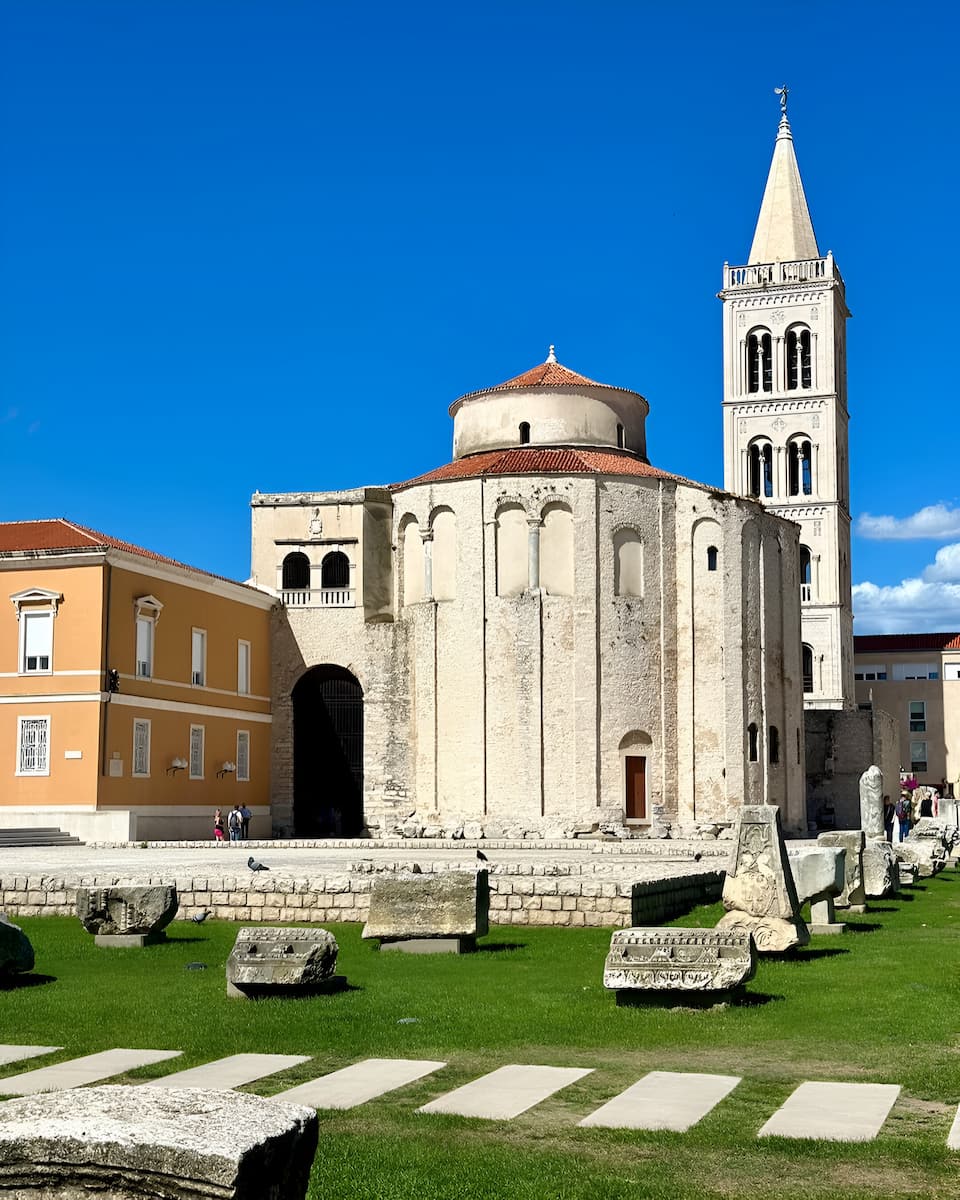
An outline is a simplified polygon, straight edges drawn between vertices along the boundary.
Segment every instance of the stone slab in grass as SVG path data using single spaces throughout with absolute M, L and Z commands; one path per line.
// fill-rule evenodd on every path
M 948 1148 L 955 1150 L 960 1150 L 960 1108 L 958 1108 L 947 1141 Z
M 0 1045 L 0 1066 L 26 1059 L 40 1056 L 60 1050 L 62 1046 L 42 1046 Z M 0 1088 L 0 1094 L 2 1094 L 2 1088 Z
M 211 1089 L 233 1089 L 310 1060 L 311 1056 L 250 1053 L 239 1053 L 196 1067 L 148 1081 L 150 1086 L 169 1088 L 196 1087 Z
M 179 1056 L 181 1051 L 118 1048 L 92 1054 L 5 1078 L 0 1081 L 0 1095 L 26 1096 L 41 1092 L 73 1089 L 121 1074 L 131 1070 Z
M 781 1108 L 766 1122 L 759 1132 L 759 1136 L 777 1136 L 837 1141 L 870 1141 L 876 1136 L 898 1096 L 900 1090 L 899 1085 L 838 1083 L 834 1082 L 805 1082 L 796 1089 Z
M 578 1123 L 585 1127 L 629 1128 L 683 1132 L 698 1122 L 738 1085 L 741 1077 L 696 1073 L 681 1073 L 653 1071 Z
M 305 1104 L 313 1108 L 350 1109 L 419 1079 L 445 1066 L 443 1061 L 372 1058 L 360 1062 L 274 1095 L 271 1099 L 286 1103 Z
M 119 1200 L 304 1200 L 317 1143 L 318 1125 L 315 1111 L 298 1106 L 272 1104 L 262 1098 L 238 1092 L 129 1086 L 107 1086 L 34 1096 L 0 1104 L 0 1196 L 38 1200 L 87 1196 Z
M 549 1096 L 589 1074 L 592 1069 L 563 1068 L 531 1065 L 509 1065 L 500 1068 L 444 1095 L 416 1110 L 422 1113 L 439 1113 L 497 1120 L 509 1120 L 544 1100 Z

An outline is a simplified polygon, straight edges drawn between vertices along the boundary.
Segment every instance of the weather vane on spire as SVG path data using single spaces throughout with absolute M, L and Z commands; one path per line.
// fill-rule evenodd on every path
M 782 119 L 787 119 L 787 105 L 789 89 L 787 85 L 783 85 L 774 89 L 776 95 L 778 95 L 780 100 L 781 115 Z

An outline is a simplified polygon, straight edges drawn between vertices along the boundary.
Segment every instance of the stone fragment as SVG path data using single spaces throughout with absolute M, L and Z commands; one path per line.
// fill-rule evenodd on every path
M 484 836 L 484 830 L 481 823 L 474 821 L 466 821 L 463 827 L 463 837 L 467 840 L 481 840 Z
M 930 869 L 928 874 L 934 874 L 945 867 L 953 844 L 953 839 L 948 832 L 947 824 L 935 818 L 925 817 L 919 820 L 911 830 L 906 845 L 914 844 L 928 856 Z
M 0 1196 L 10 1195 L 18 1200 L 75 1200 L 88 1196 L 105 1200 L 261 1200 L 304 1200 L 319 1135 L 316 1111 L 239 1092 L 156 1088 L 148 1086 L 103 1086 L 9 1101 L 0 1106 Z
M 35 964 L 34 950 L 31 943 L 20 927 L 10 922 L 4 914 L 0 914 L 0 978 L 18 973 L 31 971 Z
M 931 839 L 916 839 L 911 836 L 904 842 L 896 844 L 894 851 L 896 857 L 901 866 L 912 867 L 920 878 L 930 878 L 946 865 L 946 855 L 941 845 Z
M 819 935 L 838 934 L 844 932 L 844 925 L 835 921 L 834 900 L 843 890 L 845 883 L 845 852 L 842 848 L 824 847 L 812 848 L 803 847 L 789 850 L 788 855 L 800 905 L 810 901 L 811 907 L 810 933 Z
M 656 928 L 617 929 L 613 932 L 609 952 L 604 965 L 603 984 L 605 988 L 618 991 L 725 991 L 736 987 L 753 977 L 756 969 L 756 958 L 750 932 L 737 930 L 724 931 L 694 928 Z
M 864 885 L 867 898 L 884 898 L 894 895 L 899 889 L 899 872 L 896 859 L 892 845 L 885 840 L 869 839 L 865 842 L 862 856 Z
M 915 863 L 907 862 L 902 859 L 900 853 L 899 845 L 896 849 L 898 860 L 898 864 L 901 887 L 908 886 L 913 886 L 917 881 L 919 877 L 919 868 Z
M 381 944 L 414 942 L 426 939 L 448 942 L 448 946 L 435 946 L 436 950 L 462 948 L 488 932 L 489 887 L 487 871 L 446 871 L 437 875 L 404 873 L 374 877 L 367 923 L 362 932 L 363 939 L 380 938 Z
M 178 909 L 177 890 L 171 885 L 150 886 L 117 886 L 95 889 L 78 887 L 76 901 L 78 917 L 86 930 L 94 934 L 98 945 L 119 946 L 140 946 L 165 939 L 163 930 L 173 919 Z
M 859 785 L 861 826 L 867 839 L 875 837 L 883 838 L 885 834 L 883 820 L 883 776 L 878 766 L 872 765 L 860 776 Z
M 227 996 L 250 998 L 275 995 L 299 995 L 342 987 L 343 979 L 335 974 L 339 946 L 331 933 L 321 928 L 263 927 L 241 928 L 226 964 Z
M 865 838 L 861 829 L 852 831 L 831 831 L 820 834 L 817 840 L 820 846 L 840 848 L 844 850 L 844 869 L 845 877 L 844 888 L 834 902 L 835 907 L 861 912 L 865 910 L 866 898 L 863 882 L 863 871 L 862 856 Z
M 727 911 L 716 927 L 724 931 L 739 930 L 752 933 L 758 953 L 780 952 L 809 942 L 809 932 L 802 918 L 781 830 L 779 809 L 774 805 L 741 806 L 736 813 L 734 832 L 735 843 L 724 886 L 722 900 Z

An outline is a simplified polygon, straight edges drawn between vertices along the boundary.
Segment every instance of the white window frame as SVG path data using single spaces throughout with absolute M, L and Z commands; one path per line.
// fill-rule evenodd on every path
M 250 761 L 251 739 L 249 730 L 237 730 L 236 780 L 240 782 L 250 782 Z M 241 752 L 241 745 L 244 741 L 246 746 L 245 763 L 244 756 Z
M 194 626 L 191 631 L 191 685 L 201 687 L 206 686 L 207 674 L 207 630 Z M 199 645 L 199 658 L 200 662 L 198 670 L 197 661 L 198 657 L 197 651 Z
M 153 675 L 155 650 L 155 634 L 156 618 L 146 613 L 138 613 L 136 620 L 135 672 L 136 678 L 151 679 Z M 141 628 L 145 630 L 147 657 L 141 659 L 141 649 L 140 632 Z
M 243 639 L 238 639 L 237 660 L 237 689 L 238 695 L 249 695 L 251 691 L 251 643 Z
M 943 667 L 943 679 L 947 681 L 953 681 L 960 680 L 960 662 L 953 661 L 951 662 L 944 662 Z
M 53 675 L 54 619 L 56 612 L 55 607 L 43 608 L 36 608 L 22 609 L 19 613 L 19 673 L 26 675 Z M 45 620 L 49 626 L 49 643 L 48 666 L 40 668 L 29 668 L 27 660 L 27 632 L 28 622 L 33 620 Z
M 49 715 L 39 715 L 37 716 L 19 716 L 17 731 L 17 754 L 15 775 L 22 777 L 48 777 L 50 773 L 50 762 L 51 758 L 50 745 L 51 719 Z M 45 752 L 42 764 L 38 769 L 23 770 L 23 758 L 24 748 L 23 735 L 24 725 L 28 722 L 39 722 L 44 726 Z
M 134 599 L 135 619 L 135 669 L 134 673 L 137 678 L 149 679 L 153 677 L 155 668 L 155 632 L 164 604 L 151 593 Z M 147 624 L 148 628 L 149 658 L 147 662 L 148 670 L 145 674 L 140 670 L 142 661 L 139 656 L 139 629 L 141 619 Z
M 918 733 L 927 733 L 927 725 L 926 702 L 922 700 L 910 700 L 908 703 L 908 728 L 911 735 Z M 914 710 L 915 706 L 919 706 L 920 712 L 915 715 Z
M 909 747 L 911 763 L 911 771 L 916 772 L 927 773 L 929 763 L 928 752 L 928 744 L 926 740 L 915 740 L 911 739 L 909 743 Z M 919 748 L 922 748 L 923 754 L 922 759 L 918 754 L 915 758 L 914 751 Z M 918 765 L 922 762 L 923 766 Z
M 191 725 L 189 741 L 189 779 L 194 780 L 202 780 L 204 776 L 205 738 L 205 725 Z M 195 733 L 199 735 L 198 741 L 199 751 L 199 774 L 195 770 L 194 746 L 195 738 Z
M 132 741 L 132 755 L 131 759 L 132 767 L 131 774 L 133 778 L 150 778 L 150 773 L 152 722 L 148 719 L 135 718 L 133 722 Z M 138 770 L 137 748 L 138 734 L 138 729 L 145 729 L 145 751 L 144 755 L 145 765 L 145 770 Z

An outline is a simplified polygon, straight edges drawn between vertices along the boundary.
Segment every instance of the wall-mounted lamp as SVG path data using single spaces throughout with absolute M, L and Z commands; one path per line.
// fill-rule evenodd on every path
M 225 761 L 220 769 L 216 772 L 217 778 L 221 778 L 226 774 L 236 772 L 236 762 Z
M 174 757 L 166 770 L 167 775 L 173 774 L 187 767 L 187 759 L 180 757 Z

